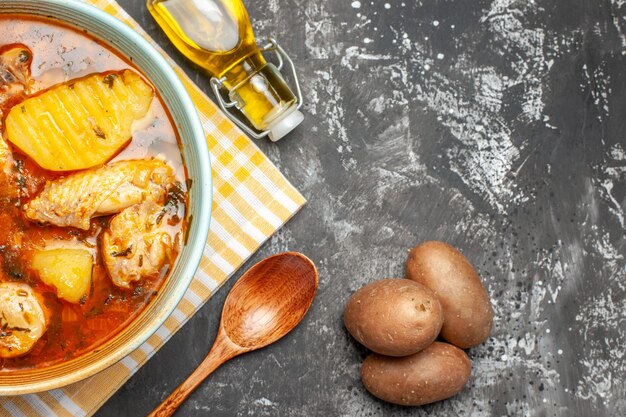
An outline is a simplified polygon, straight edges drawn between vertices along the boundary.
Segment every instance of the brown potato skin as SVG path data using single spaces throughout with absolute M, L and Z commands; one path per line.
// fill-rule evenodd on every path
M 417 352 L 425 348 L 432 343 L 439 333 L 443 322 L 443 312 L 439 301 L 431 290 L 421 284 L 405 279 L 383 279 L 366 285 L 353 294 L 348 301 L 344 313 L 344 323 L 347 329 L 356 340 L 374 352 L 390 356 L 406 356 Z
M 407 406 L 419 406 L 450 398 L 462 390 L 468 381 L 471 373 L 471 361 L 464 351 L 450 344 L 441 342 L 434 342 L 427 348 L 413 355 L 405 357 L 388 357 L 374 353 L 367 357 L 361 368 L 361 376 L 363 384 L 370 393 L 378 398 L 391 403 Z
M 418 245 L 410 251 L 406 266 L 406 274 L 408 278 L 424 285 L 434 291 L 442 304 L 444 319 L 441 335 L 444 339 L 460 348 L 466 349 L 482 343 L 488 338 L 492 327 L 493 319 L 493 311 L 487 292 L 474 268 L 461 252 L 446 243 L 435 241 L 430 241 Z

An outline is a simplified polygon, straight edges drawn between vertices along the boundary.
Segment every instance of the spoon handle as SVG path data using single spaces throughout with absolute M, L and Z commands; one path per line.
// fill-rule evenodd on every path
M 202 362 L 190 376 L 181 384 L 158 406 L 147 416 L 149 417 L 167 417 L 171 416 L 196 388 L 214 371 L 225 362 L 242 352 L 234 345 L 220 329 L 218 336 L 211 350 Z

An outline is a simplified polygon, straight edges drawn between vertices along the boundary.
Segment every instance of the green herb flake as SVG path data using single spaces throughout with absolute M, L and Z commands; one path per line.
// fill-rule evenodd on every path
M 103 83 L 107 85 L 109 88 L 113 88 L 114 83 L 115 79 L 119 76 L 116 74 L 109 74 L 103 78 Z
M 106 139 L 106 135 L 100 127 L 96 125 L 93 129 L 96 136 L 101 139 Z
M 21 50 L 18 56 L 18 59 L 20 63 L 24 63 L 28 62 L 31 58 L 31 53 L 27 50 Z
M 113 257 L 126 257 L 130 254 L 132 253 L 133 245 L 131 244 L 125 249 L 121 251 L 114 251 L 109 254 Z

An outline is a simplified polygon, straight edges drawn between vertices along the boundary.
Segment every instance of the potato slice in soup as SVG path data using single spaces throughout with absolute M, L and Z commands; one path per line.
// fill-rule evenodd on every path
M 77 81 L 55 86 L 13 107 L 6 118 L 6 132 L 9 140 L 42 167 L 52 171 L 65 171 L 80 170 L 104 164 L 131 140 L 133 123 L 143 118 L 148 113 L 155 92 L 139 75 L 129 70 L 124 71 L 90 75 Z
M 58 296 L 72 303 L 78 303 L 87 295 L 91 283 L 93 267 L 93 258 L 91 252 L 86 249 L 64 248 L 48 249 L 36 251 L 31 260 L 31 267 L 39 274 L 39 278 L 46 284 L 56 288 Z

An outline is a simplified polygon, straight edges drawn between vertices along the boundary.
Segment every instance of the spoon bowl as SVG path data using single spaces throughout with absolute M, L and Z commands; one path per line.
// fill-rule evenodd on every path
M 300 253 L 286 252 L 269 257 L 261 261 L 245 272 L 231 290 L 225 301 L 217 337 L 208 355 L 193 373 L 165 400 L 148 416 L 163 417 L 172 415 L 176 410 L 201 382 L 223 363 L 240 354 L 259 349 L 277 341 L 295 328 L 306 314 L 312 303 L 318 287 L 318 275 L 314 263 L 308 258 Z
M 235 344 L 245 349 L 258 349 L 275 342 L 294 328 L 302 319 L 310 307 L 318 286 L 318 274 L 311 260 L 299 253 L 283 253 L 266 258 L 249 269 L 232 288 L 225 302 L 222 317 L 222 325 L 227 337 Z

